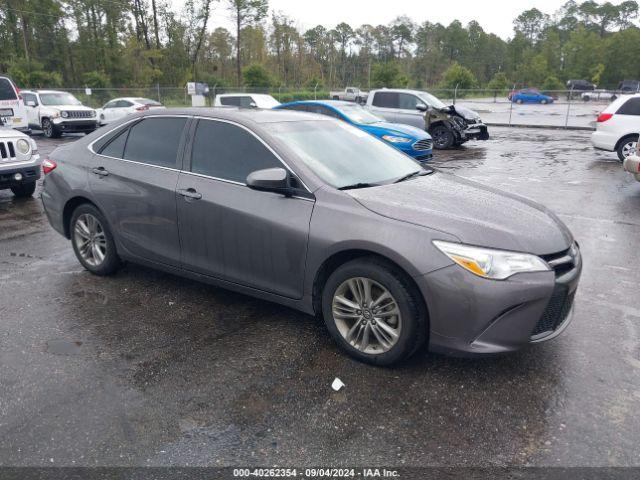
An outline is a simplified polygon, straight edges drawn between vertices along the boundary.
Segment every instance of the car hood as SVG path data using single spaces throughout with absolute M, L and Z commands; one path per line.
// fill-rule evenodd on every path
M 389 135 L 399 135 L 412 137 L 416 139 L 428 139 L 432 137 L 425 131 L 413 126 L 387 122 L 379 122 L 372 124 L 359 124 L 358 127 L 376 136 Z
M 79 111 L 87 111 L 96 110 L 89 107 L 87 107 L 83 105 L 58 105 L 44 106 L 43 104 L 43 108 L 60 110 L 61 111 L 65 110 L 70 111 L 68 110 Z
M 362 189 L 346 190 L 348 194 L 366 208 L 383 216 L 441 231 L 455 236 L 463 243 L 492 248 L 531 253 L 541 255 L 555 253 L 568 249 L 573 242 L 573 238 L 567 227 L 547 208 L 530 200 L 452 175 L 438 172 L 400 183 Z
M 5 139 L 11 138 L 12 139 L 21 138 L 25 138 L 25 139 L 29 138 L 28 136 L 10 127 L 0 125 L 0 138 Z
M 479 121 L 480 117 L 478 113 L 468 108 L 461 106 L 457 105 L 452 105 L 450 108 L 454 110 L 466 120 L 475 121 Z

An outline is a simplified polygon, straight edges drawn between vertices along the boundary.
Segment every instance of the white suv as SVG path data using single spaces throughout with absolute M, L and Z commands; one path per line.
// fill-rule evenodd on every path
M 48 90 L 36 90 L 32 91 L 21 91 L 26 107 L 29 127 L 42 130 L 46 138 L 58 138 L 64 133 L 78 132 L 89 133 L 93 132 L 98 126 L 96 113 L 94 109 L 84 106 L 78 99 L 68 92 Z
M 234 93 L 230 94 L 217 94 L 214 101 L 214 107 L 225 106 L 234 106 L 242 108 L 252 108 L 271 109 L 281 104 L 278 101 L 270 95 L 266 94 L 242 93 Z
M 11 127 L 17 130 L 28 132 L 29 129 L 27 119 L 27 115 L 24 103 L 20 95 L 20 92 L 10 78 L 4 76 L 0 76 L 0 124 Z
M 41 162 L 35 141 L 23 133 L 9 127 L 0 125 L 0 190 L 9 189 L 18 197 L 29 197 L 35 192 L 36 182 L 41 176 Z
M 597 118 L 597 129 L 592 135 L 591 140 L 594 147 L 598 149 L 610 151 L 616 151 L 620 160 L 623 161 L 627 157 L 634 154 L 636 151 L 640 128 L 640 94 L 622 96 L 611 103 Z

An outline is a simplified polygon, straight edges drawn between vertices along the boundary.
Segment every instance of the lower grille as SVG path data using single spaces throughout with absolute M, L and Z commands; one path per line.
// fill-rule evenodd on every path
M 0 159 L 5 160 L 13 160 L 16 156 L 13 142 L 0 142 Z
M 432 140 L 425 139 L 417 141 L 413 145 L 413 149 L 416 150 L 420 151 L 424 150 L 428 150 L 432 149 Z
M 542 316 L 536 325 L 531 335 L 533 337 L 537 336 L 544 333 L 551 333 L 557 329 L 567 318 L 572 308 L 575 292 L 569 295 L 566 287 L 556 287 Z

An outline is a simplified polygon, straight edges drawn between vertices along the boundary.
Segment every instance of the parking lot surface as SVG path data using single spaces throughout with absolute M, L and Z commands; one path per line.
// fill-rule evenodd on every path
M 501 466 L 505 465 L 614 466 L 640 465 L 640 317 L 639 289 L 640 185 L 623 172 L 614 155 L 593 151 L 586 132 L 491 128 L 492 139 L 447 152 L 436 152 L 435 167 L 535 199 L 554 210 L 568 225 L 583 249 L 584 271 L 576 300 L 574 321 L 560 338 L 510 355 L 478 359 L 459 359 L 421 352 L 397 368 L 377 368 L 358 363 L 339 352 L 318 320 L 284 307 L 130 264 L 111 278 L 94 277 L 80 267 L 68 242 L 49 227 L 39 199 L 15 201 L 9 191 L 0 192 L 0 465 L 278 465 Z M 42 153 L 73 139 L 47 140 L 36 136 Z M 335 393 L 329 385 L 338 376 L 347 387 Z

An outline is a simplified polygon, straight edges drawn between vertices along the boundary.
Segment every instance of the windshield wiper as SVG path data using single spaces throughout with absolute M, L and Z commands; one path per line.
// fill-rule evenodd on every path
M 416 176 L 423 176 L 428 174 L 432 172 L 425 170 L 418 170 L 399 178 L 392 183 L 399 183 L 412 178 Z
M 345 190 L 356 189 L 367 188 L 371 187 L 380 186 L 379 184 L 373 183 L 366 183 L 360 182 L 351 185 L 347 185 L 342 187 L 337 188 L 340 190 Z

